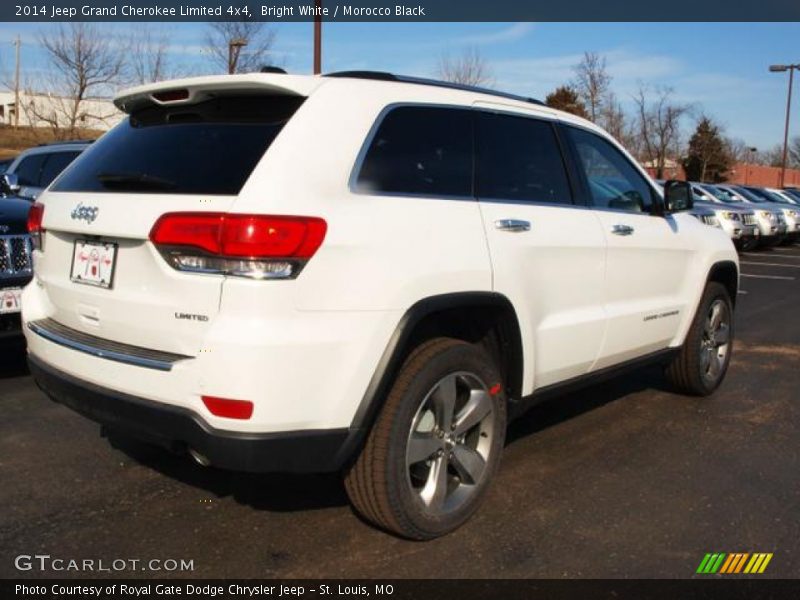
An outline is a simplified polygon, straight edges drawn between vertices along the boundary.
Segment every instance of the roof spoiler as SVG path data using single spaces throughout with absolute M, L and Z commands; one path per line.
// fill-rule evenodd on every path
M 180 79 L 144 85 L 122 91 L 114 99 L 114 104 L 121 111 L 129 113 L 149 105 L 165 106 L 193 104 L 222 95 L 247 94 L 266 94 L 308 97 L 324 81 L 319 78 L 272 73 L 254 73 L 252 74 L 212 76 Z

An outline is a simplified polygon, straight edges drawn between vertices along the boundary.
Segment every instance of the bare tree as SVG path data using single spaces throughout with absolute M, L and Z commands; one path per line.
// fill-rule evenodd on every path
M 464 85 L 491 87 L 494 83 L 494 78 L 488 64 L 476 47 L 465 48 L 460 55 L 454 58 L 446 54 L 442 55 L 437 66 L 436 74 L 441 80 Z
M 752 164 L 756 162 L 757 152 L 757 148 L 751 145 L 746 143 L 743 139 L 727 137 L 724 141 L 728 152 L 733 163 L 748 163 Z
M 656 170 L 656 178 L 662 178 L 667 160 L 670 154 L 677 156 L 680 142 L 680 128 L 681 120 L 688 111 L 690 107 L 671 102 L 672 89 L 667 87 L 659 87 L 652 90 L 654 98 L 650 99 L 651 89 L 644 84 L 640 84 L 639 89 L 634 98 L 637 110 L 637 133 L 646 161 Z
M 135 28 L 131 33 L 129 41 L 128 64 L 128 76 L 133 84 L 145 84 L 171 78 L 173 74 L 168 59 L 169 40 L 164 30 L 154 30 L 151 24 Z
M 264 66 L 276 64 L 273 50 L 277 33 L 264 22 L 241 21 L 239 22 L 216 22 L 209 24 L 209 30 L 206 39 L 206 49 L 209 57 L 213 64 L 228 73 L 238 73 L 257 72 Z
M 800 168 L 800 136 L 797 136 L 792 139 L 788 149 L 789 157 L 788 163 L 795 168 Z
M 629 134 L 626 116 L 621 104 L 613 92 L 609 92 L 606 97 L 600 115 L 600 119 L 603 127 L 616 139 L 624 144 Z
M 574 87 L 577 89 L 588 109 L 590 119 L 595 123 L 600 115 L 603 104 L 611 82 L 611 78 L 606 69 L 606 59 L 595 52 L 585 52 L 583 58 L 579 64 L 574 67 L 575 75 Z
M 93 100 L 109 95 L 123 73 L 124 63 L 122 50 L 115 45 L 94 26 L 86 23 L 70 23 L 66 25 L 60 25 L 50 34 L 40 33 L 39 40 L 46 53 L 50 69 L 36 89 L 28 89 L 26 105 L 21 108 L 26 111 L 33 125 L 43 123 L 51 128 L 56 138 L 74 137 L 87 120 L 105 121 L 114 115 L 113 109 L 102 109 Z

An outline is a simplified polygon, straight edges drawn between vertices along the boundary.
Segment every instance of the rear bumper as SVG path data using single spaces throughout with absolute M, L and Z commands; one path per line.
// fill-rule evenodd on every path
M 205 457 L 212 466 L 231 470 L 253 472 L 332 472 L 342 467 L 348 455 L 350 433 L 348 429 L 313 430 L 272 433 L 235 432 L 216 429 L 210 426 L 195 413 L 185 408 L 152 401 L 109 390 L 78 379 L 49 366 L 32 354 L 28 356 L 30 370 L 38 386 L 53 400 L 64 405 L 112 430 L 161 446 L 178 453 L 186 453 L 190 449 Z

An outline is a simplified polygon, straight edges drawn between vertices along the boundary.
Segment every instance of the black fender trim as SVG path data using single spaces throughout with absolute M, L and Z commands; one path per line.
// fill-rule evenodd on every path
M 719 281 L 719 279 L 715 279 L 715 274 L 725 271 L 733 271 L 735 278 L 734 286 L 733 290 L 729 289 L 729 292 L 731 296 L 731 301 L 735 308 L 739 286 L 740 273 L 738 267 L 734 261 L 726 260 L 713 263 L 709 269 L 706 280 L 706 284 L 710 281 L 715 280 Z
M 509 376 L 514 383 L 512 388 L 521 386 L 523 360 L 521 334 L 518 320 L 514 307 L 506 296 L 493 292 L 458 292 L 428 297 L 417 302 L 409 308 L 399 321 L 383 353 L 351 423 L 348 438 L 340 450 L 338 461 L 344 466 L 354 458 L 376 419 L 397 372 L 401 367 L 416 326 L 425 318 L 437 312 L 460 308 L 494 308 L 512 312 L 516 323 L 515 331 L 510 332 L 513 339 L 508 341 L 514 346 L 516 351 L 512 353 L 513 360 L 509 367 Z

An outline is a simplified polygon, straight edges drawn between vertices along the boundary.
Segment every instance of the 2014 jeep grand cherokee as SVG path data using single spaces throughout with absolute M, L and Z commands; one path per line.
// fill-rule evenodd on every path
M 524 98 L 384 74 L 348 73 L 321 77 L 261 74 L 185 79 L 121 92 L 114 103 L 130 116 L 88 149 L 42 196 L 31 229 L 37 241 L 35 279 L 24 291 L 23 308 L 31 371 L 46 394 L 110 428 L 189 453 L 200 463 L 248 471 L 342 471 L 355 510 L 376 525 L 413 539 L 431 538 L 453 530 L 473 515 L 498 467 L 508 420 L 540 397 L 620 367 L 661 360 L 672 383 L 689 394 L 709 395 L 721 382 L 730 360 L 738 273 L 737 256 L 727 235 L 681 211 L 692 207 L 689 185 L 669 182 L 663 197 L 635 161 L 609 136 L 593 124 Z

